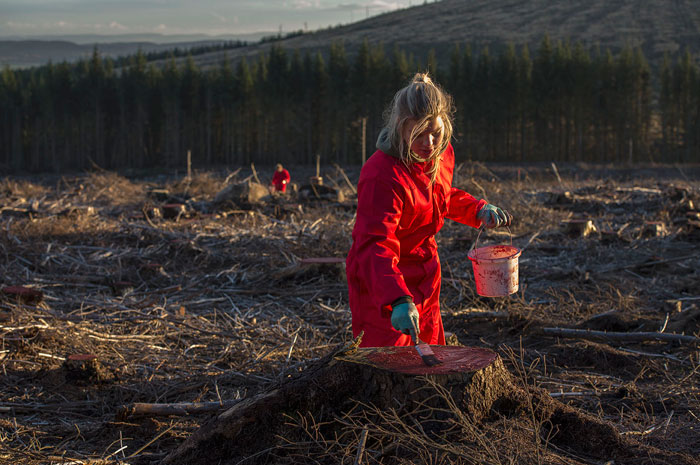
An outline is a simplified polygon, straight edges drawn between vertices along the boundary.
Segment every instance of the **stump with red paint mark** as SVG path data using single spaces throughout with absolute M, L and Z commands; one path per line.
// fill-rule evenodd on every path
M 41 302 L 44 296 L 42 291 L 35 289 L 22 286 L 9 286 L 2 288 L 1 292 L 8 298 L 24 304 L 35 305 Z
M 169 203 L 171 204 L 166 204 L 161 207 L 162 216 L 166 219 L 178 219 L 183 216 L 187 215 L 187 208 L 184 204 L 180 203 Z
M 212 418 L 163 460 L 162 465 L 187 464 L 192 465 L 277 463 L 269 458 L 272 451 L 284 463 L 299 463 L 299 453 L 285 457 L 285 445 L 301 445 L 309 442 L 309 434 L 320 440 L 342 437 L 345 430 L 341 419 L 358 415 L 375 428 L 388 428 L 381 421 L 401 422 L 428 437 L 440 437 L 446 433 L 457 442 L 462 438 L 465 430 L 449 431 L 458 408 L 460 417 L 468 419 L 471 428 L 490 422 L 488 429 L 503 427 L 505 417 L 517 422 L 519 418 L 535 419 L 542 428 L 542 435 L 549 443 L 573 452 L 604 461 L 612 459 L 621 463 L 632 463 L 628 459 L 644 457 L 652 462 L 697 465 L 696 459 L 674 452 L 660 450 L 619 434 L 610 423 L 555 400 L 542 389 L 524 388 L 512 378 L 497 353 L 487 349 L 457 346 L 431 346 L 443 364 L 431 367 L 424 366 L 414 347 L 392 347 L 356 349 L 352 347 L 335 352 L 307 367 L 303 372 L 237 404 Z M 378 416 L 378 412 L 392 412 L 390 417 Z M 378 455 L 392 454 L 390 446 Z M 315 426 L 310 430 L 300 427 L 309 424 Z
M 435 407 L 434 412 L 445 412 L 445 399 L 436 393 L 436 385 L 449 393 L 462 409 L 478 421 L 488 414 L 493 403 L 511 389 L 508 373 L 498 355 L 492 350 L 468 347 L 432 346 L 436 355 L 444 363 L 431 367 L 424 365 L 414 347 L 365 348 L 332 354 L 321 360 L 293 379 L 289 379 L 251 398 L 246 399 L 217 416 L 197 431 L 165 459 L 164 464 L 192 464 L 233 463 L 280 442 L 280 437 L 289 438 L 295 434 L 289 430 L 289 416 L 311 414 L 317 422 L 328 421 L 360 405 L 370 405 L 382 410 L 412 411 L 419 407 Z M 424 429 L 429 422 L 439 423 L 439 418 L 428 418 L 423 421 Z

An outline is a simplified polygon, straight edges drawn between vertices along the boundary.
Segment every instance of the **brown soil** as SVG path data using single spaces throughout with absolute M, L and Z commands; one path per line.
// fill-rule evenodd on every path
M 327 171 L 324 181 L 344 190 L 345 202 L 277 196 L 256 207 L 216 206 L 211 201 L 224 185 L 224 174 L 200 173 L 191 182 L 181 179 L 130 180 L 109 172 L 74 178 L 0 181 L 3 223 L 0 233 L 1 287 L 22 286 L 42 291 L 43 299 L 29 302 L 0 293 L 0 439 L 0 463 L 159 463 L 213 416 L 212 412 L 175 416 L 116 416 L 121 407 L 135 403 L 222 402 L 250 398 L 305 373 L 340 344 L 350 342 L 347 291 L 342 264 L 302 264 L 301 258 L 346 256 L 354 211 L 352 193 L 339 172 Z M 622 333 L 657 332 L 699 336 L 700 230 L 692 214 L 700 204 L 699 167 L 624 169 L 559 166 L 560 183 L 549 166 L 487 166 L 475 164 L 458 167 L 454 184 L 511 211 L 517 220 L 512 228 L 513 244 L 523 250 L 520 260 L 520 292 L 504 299 L 477 296 L 467 254 L 477 232 L 449 221 L 438 237 L 443 269 L 442 308 L 446 327 L 462 345 L 488 348 L 498 352 L 513 380 L 513 389 L 479 419 L 446 402 L 441 429 L 425 428 L 411 413 L 363 404 L 330 418 L 311 411 L 289 413 L 281 437 L 268 447 L 261 443 L 243 463 L 352 463 L 364 436 L 363 463 L 434 463 L 603 464 L 700 463 L 695 457 L 700 452 L 697 342 L 596 340 L 547 336 L 543 329 L 553 327 Z M 560 222 L 574 218 L 591 218 L 597 230 L 584 238 L 568 234 Z M 172 219 L 143 214 L 166 203 L 184 203 L 185 213 Z M 480 235 L 480 245 L 508 242 L 508 232 L 490 231 Z M 656 237 L 644 224 L 662 220 L 667 232 Z M 158 200 L 149 191 L 165 187 L 171 196 Z M 356 183 L 358 169 L 349 169 L 347 175 Z M 302 180 L 303 167 L 291 171 Z

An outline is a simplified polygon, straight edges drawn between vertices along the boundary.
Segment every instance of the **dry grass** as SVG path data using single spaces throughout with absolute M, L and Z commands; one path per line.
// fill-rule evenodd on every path
M 3 179 L 0 188 L 4 206 L 0 242 L 2 285 L 26 285 L 44 292 L 42 303 L 27 303 L 0 297 L 0 446 L 0 463 L 157 463 L 207 419 L 208 415 L 118 418 L 120 407 L 133 403 L 212 402 L 244 398 L 305 367 L 351 336 L 344 270 L 335 266 L 299 266 L 299 258 L 318 256 L 344 257 L 349 247 L 354 210 L 335 204 L 278 199 L 250 213 L 223 212 L 208 204 L 209 214 L 198 213 L 224 184 L 225 175 L 198 172 L 192 180 L 131 180 L 105 172 L 51 184 Z M 700 449 L 697 431 L 699 363 L 696 347 L 655 342 L 619 344 L 544 337 L 541 327 L 552 326 L 618 331 L 658 331 L 668 316 L 667 327 L 698 336 L 698 230 L 687 223 L 687 201 L 700 201 L 697 169 L 654 171 L 653 178 L 641 172 L 589 169 L 576 181 L 572 172 L 560 167 L 561 185 L 549 168 L 476 165 L 459 167 L 454 183 L 509 209 L 514 213 L 513 243 L 524 249 L 521 261 L 521 292 L 509 298 L 489 299 L 476 296 L 467 252 L 476 236 L 473 230 L 448 222 L 439 237 L 444 274 L 442 304 L 446 326 L 462 343 L 497 349 L 523 387 L 546 389 L 560 400 L 612 423 L 623 435 L 660 448 L 695 455 Z M 262 451 L 257 458 L 286 464 L 305 456 L 308 463 L 353 463 L 361 437 L 366 434 L 365 463 L 498 464 L 555 464 L 598 463 L 554 446 L 537 418 L 497 416 L 476 425 L 445 397 L 452 420 L 441 437 L 424 434 L 419 424 L 367 406 L 338 419 L 341 435 L 327 438 L 311 416 L 289 419 L 307 438 L 276 450 Z M 192 214 L 175 220 L 144 218 L 142 207 L 158 203 L 147 192 L 154 187 L 166 188 L 188 201 Z M 592 217 L 603 234 L 587 238 L 568 237 L 559 229 L 560 220 L 583 215 Z M 100 368 L 86 375 L 69 370 L 63 361 L 72 354 L 95 354 Z M 668 224 L 667 236 L 645 237 L 643 222 L 660 219 Z M 483 243 L 509 240 L 506 232 L 482 234 Z M 573 195 L 567 199 L 552 194 L 567 190 Z M 357 181 L 357 170 L 348 170 L 350 178 Z M 344 182 L 334 171 L 325 176 Z

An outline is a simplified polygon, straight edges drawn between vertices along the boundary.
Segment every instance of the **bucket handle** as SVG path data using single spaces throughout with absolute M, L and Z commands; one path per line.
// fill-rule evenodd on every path
M 482 224 L 479 228 L 477 236 L 475 240 L 469 250 L 468 253 L 475 249 L 479 238 L 482 232 L 485 228 L 486 227 Z M 510 245 L 512 246 L 513 241 L 512 232 L 509 227 L 510 226 L 505 226 L 508 230 L 510 238 Z M 474 257 L 477 258 L 479 257 Z

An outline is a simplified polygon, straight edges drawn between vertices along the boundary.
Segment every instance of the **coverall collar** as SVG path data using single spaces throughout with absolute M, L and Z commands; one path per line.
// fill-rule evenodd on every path
M 400 159 L 399 151 L 394 145 L 391 140 L 391 136 L 387 128 L 385 126 L 380 132 L 376 145 L 377 148 L 383 152 L 393 157 Z

